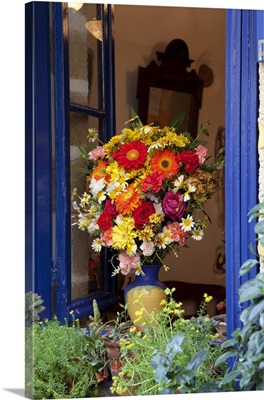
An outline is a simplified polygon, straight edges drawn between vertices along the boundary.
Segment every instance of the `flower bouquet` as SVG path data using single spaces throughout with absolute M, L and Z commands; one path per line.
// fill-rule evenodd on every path
M 205 141 L 198 140 L 201 134 L 209 135 L 206 126 L 201 126 L 201 132 L 195 139 L 187 132 L 177 132 L 184 117 L 183 113 L 173 120 L 170 125 L 163 128 L 153 125 L 144 126 L 132 108 L 130 124 L 131 128 L 125 127 L 120 134 L 113 136 L 107 143 L 100 145 L 89 151 L 82 149 L 82 157 L 87 159 L 88 167 L 85 171 L 87 175 L 87 191 L 79 195 L 74 188 L 73 197 L 79 199 L 72 201 L 78 228 L 89 233 L 93 239 L 92 250 L 99 253 L 104 247 L 114 251 L 111 260 L 113 267 L 113 275 L 120 273 L 125 275 L 132 272 L 137 275 L 142 274 L 142 265 L 161 264 L 167 268 L 163 261 L 165 256 L 172 251 L 177 257 L 179 246 L 185 246 L 188 239 L 201 240 L 209 219 L 204 211 L 204 203 L 220 188 L 217 170 L 223 166 L 223 153 L 222 149 L 210 164 Z M 96 129 L 89 129 L 88 139 L 95 141 L 98 135 Z

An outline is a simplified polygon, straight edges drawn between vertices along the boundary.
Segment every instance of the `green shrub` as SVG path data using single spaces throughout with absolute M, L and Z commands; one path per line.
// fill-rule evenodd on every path
M 53 320 L 45 320 L 42 322 L 33 323 L 31 327 L 26 327 L 26 395 L 35 399 L 83 398 L 96 396 L 98 392 L 98 384 L 95 378 L 95 371 L 91 364 L 83 356 L 86 344 L 86 338 L 84 330 L 80 329 L 78 323 L 71 326 L 61 325 L 55 317 Z
M 117 377 L 113 377 L 113 384 L 110 390 L 120 395 L 154 395 L 162 393 L 173 393 L 177 392 L 188 393 L 203 391 L 204 385 L 216 381 L 224 373 L 225 369 L 214 369 L 214 363 L 221 353 L 220 345 L 212 345 L 212 341 L 219 335 L 213 335 L 213 327 L 211 319 L 206 315 L 204 315 L 207 303 L 211 300 L 211 296 L 204 294 L 204 300 L 201 305 L 198 317 L 187 320 L 181 307 L 183 303 L 176 303 L 172 296 L 173 290 L 166 289 L 168 300 L 163 300 L 163 309 L 150 314 L 148 321 L 144 321 L 145 310 L 142 304 L 142 311 L 138 311 L 138 317 L 134 322 L 140 324 L 141 330 L 138 326 L 131 327 L 129 336 L 120 340 L 123 366 Z M 189 384 L 176 382 L 175 377 L 180 374 L 188 380 Z M 214 391 L 216 384 L 212 389 L 207 385 L 208 391 Z M 192 366 L 195 359 L 196 370 Z M 188 370 L 191 364 L 192 371 Z M 137 303 L 141 304 L 140 298 Z
M 220 365 L 228 359 L 232 360 L 232 367 L 227 372 L 221 381 L 220 386 L 228 390 L 233 389 L 245 391 L 254 390 L 264 390 L 264 272 L 259 272 L 253 279 L 249 279 L 240 287 L 239 294 L 239 303 L 248 305 L 241 314 L 242 328 L 237 328 L 232 334 L 230 339 L 222 344 L 222 348 L 225 353 L 217 360 L 216 364 Z M 258 236 L 257 240 L 264 246 L 264 201 L 250 210 L 250 222 L 254 217 L 259 219 L 254 228 L 255 232 Z M 240 276 L 247 274 L 252 268 L 264 261 L 261 257 L 258 259 L 249 259 L 240 267 Z

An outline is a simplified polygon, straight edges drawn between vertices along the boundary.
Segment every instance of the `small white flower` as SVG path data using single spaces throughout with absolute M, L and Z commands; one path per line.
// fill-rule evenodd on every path
M 151 152 L 154 148 L 155 150 L 161 148 L 162 148 L 162 144 L 159 142 L 158 142 L 154 143 L 155 144 L 149 146 L 148 148 L 148 152 Z
M 97 180 L 93 178 L 92 179 L 89 186 L 94 197 L 96 197 L 97 196 L 99 192 L 101 192 L 104 187 L 105 187 L 104 178 L 99 179 L 101 180 Z
M 150 133 L 153 128 L 149 125 L 146 125 L 144 126 L 140 129 L 141 133 L 146 133 L 144 134 Z
M 79 210 L 79 208 L 76 201 L 73 201 L 72 205 L 74 210 Z
M 153 204 L 155 209 L 156 214 L 164 216 L 165 215 L 163 211 L 161 203 L 155 203 Z
M 98 200 L 98 203 L 101 204 L 105 199 L 106 201 L 106 193 L 104 191 L 100 191 L 102 192 L 99 192 L 97 196 Z
M 193 232 L 192 237 L 194 240 L 199 241 L 203 239 L 204 233 L 202 229 L 195 229 Z
M 187 191 L 183 194 L 183 199 L 185 203 L 187 201 L 190 200 L 190 193 L 192 193 L 196 191 L 196 187 L 192 185 L 189 184 L 188 187 Z
M 185 232 L 191 231 L 194 225 L 193 217 L 188 214 L 186 218 L 182 218 L 182 222 L 180 223 L 181 229 Z
M 100 252 L 104 243 L 100 238 L 95 238 L 97 239 L 94 239 L 91 246 L 94 251 L 96 252 Z
M 98 137 L 98 132 L 96 128 L 90 128 L 88 129 L 88 133 L 87 137 L 90 142 L 95 142 Z
M 184 175 L 180 175 L 176 181 L 174 183 L 174 187 L 178 190 L 182 188 L 183 187 L 184 179 Z

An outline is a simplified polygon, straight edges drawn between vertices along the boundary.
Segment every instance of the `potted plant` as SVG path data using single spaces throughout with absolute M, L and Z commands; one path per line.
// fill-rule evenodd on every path
M 107 356 L 110 362 L 111 371 L 112 377 L 116 375 L 122 367 L 123 363 L 121 355 L 121 343 L 123 339 L 127 337 L 129 333 L 129 328 L 134 324 L 129 318 L 127 314 L 127 305 L 119 304 L 123 309 L 121 312 L 117 311 L 116 318 L 111 321 L 108 321 L 105 326 L 107 330 L 103 336 L 103 340 L 105 345 Z

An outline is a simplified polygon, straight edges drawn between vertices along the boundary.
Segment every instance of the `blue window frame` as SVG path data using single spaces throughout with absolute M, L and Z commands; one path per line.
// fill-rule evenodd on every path
M 103 288 L 93 295 L 71 300 L 71 223 L 70 162 L 70 113 L 97 117 L 102 140 L 107 141 L 115 132 L 114 64 L 114 42 L 112 32 L 112 5 L 97 5 L 97 11 L 102 21 L 102 42 L 98 42 L 98 69 L 101 73 L 98 88 L 98 108 L 72 103 L 69 94 L 69 55 L 68 8 L 67 3 L 32 3 L 26 4 L 26 140 L 26 217 L 27 221 L 26 234 L 26 291 L 32 290 L 41 295 L 45 302 L 46 310 L 41 316 L 51 318 L 54 313 L 62 323 L 65 318 L 69 319 L 72 309 L 79 318 L 92 314 L 92 300 L 96 298 L 100 309 L 105 308 L 120 301 L 120 297 L 116 293 L 117 287 L 116 280 L 111 277 L 111 267 L 107 267 L 108 259 L 106 253 L 102 258 L 104 265 Z M 52 69 L 50 64 L 54 64 L 54 111 L 51 86 Z M 52 164 L 52 154 L 55 155 L 55 180 Z M 52 117 L 54 113 L 55 146 L 54 143 Z M 51 43 L 50 25 L 53 33 L 53 43 Z M 52 58 L 49 51 L 52 46 L 54 51 Z M 56 211 L 54 219 L 54 202 Z
M 258 202 L 258 175 L 257 148 L 258 130 L 257 126 L 258 110 L 258 75 L 257 52 L 257 20 L 261 13 L 263 19 L 263 12 L 251 10 L 227 10 L 226 61 L 226 167 L 225 188 L 226 198 L 225 202 L 226 218 L 226 266 L 227 270 L 226 277 L 227 316 L 228 338 L 237 327 L 241 326 L 240 315 L 242 310 L 239 304 L 239 288 L 243 282 L 255 276 L 257 269 L 253 269 L 247 276 L 239 279 L 239 269 L 245 260 L 254 257 L 248 248 L 250 244 L 255 245 L 254 223 L 248 224 L 248 211 Z

